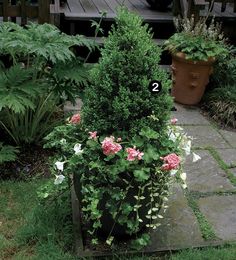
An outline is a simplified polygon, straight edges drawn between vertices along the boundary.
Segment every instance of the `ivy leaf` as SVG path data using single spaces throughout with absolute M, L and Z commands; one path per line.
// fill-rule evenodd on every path
M 131 243 L 131 247 L 136 250 L 140 250 L 144 247 L 147 246 L 150 240 L 150 236 L 146 233 L 144 234 L 143 234 L 138 238 L 132 241 Z

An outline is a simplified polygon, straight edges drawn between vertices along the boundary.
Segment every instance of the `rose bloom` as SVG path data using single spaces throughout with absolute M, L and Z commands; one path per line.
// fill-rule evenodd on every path
M 111 137 L 107 137 L 103 140 L 102 145 L 103 153 L 106 155 L 113 155 L 119 152 L 122 148 L 122 146 L 114 141 L 114 137 L 112 135 Z
M 163 158 L 161 158 L 164 162 L 164 163 L 161 168 L 163 170 L 169 171 L 178 168 L 178 167 L 180 163 L 180 157 L 174 153 L 168 155 Z
M 81 120 L 80 114 L 74 114 L 71 118 L 69 122 L 69 123 L 74 124 L 79 124 Z
M 141 160 L 143 155 L 144 155 L 144 153 L 139 151 L 140 150 L 136 150 L 135 146 L 134 148 L 127 148 L 126 151 L 128 154 L 127 160 L 130 161 L 134 161 L 136 159 Z

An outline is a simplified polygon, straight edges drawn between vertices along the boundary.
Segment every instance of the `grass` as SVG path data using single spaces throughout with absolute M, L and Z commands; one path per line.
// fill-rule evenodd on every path
M 226 172 L 227 176 L 233 185 L 236 186 L 236 178 L 232 173 L 227 165 L 221 158 L 218 153 L 214 148 L 210 147 L 207 148 L 207 149 L 215 160 L 216 160 L 221 169 L 225 172 Z
M 36 259 L 40 260 L 55 259 L 63 259 L 67 260 L 74 259 L 70 253 L 72 242 L 72 225 L 70 217 L 70 207 L 68 194 L 61 198 L 61 203 L 53 203 L 47 206 L 39 205 L 36 192 L 37 188 L 45 181 L 23 182 L 4 181 L 0 183 L 0 259 Z
M 186 192 L 186 196 L 188 203 L 188 204 L 192 209 L 198 221 L 202 236 L 205 240 L 212 240 L 217 238 L 214 232 L 213 228 L 207 220 L 205 216 L 204 216 L 200 210 L 198 205 L 196 201 L 193 196 L 189 193 Z

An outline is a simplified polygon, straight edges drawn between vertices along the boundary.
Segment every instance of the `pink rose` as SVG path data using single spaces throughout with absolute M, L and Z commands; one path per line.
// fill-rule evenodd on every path
M 79 124 L 81 120 L 80 114 L 74 114 L 71 118 L 69 122 L 69 123 L 74 124 Z
M 164 162 L 164 163 L 161 168 L 162 170 L 166 170 L 167 171 L 172 170 L 178 168 L 178 167 L 180 163 L 180 157 L 174 153 L 168 155 L 163 158 L 161 158 Z
M 134 148 L 127 148 L 126 151 L 128 153 L 127 160 L 130 161 L 134 161 L 136 159 L 141 160 L 143 155 L 144 155 L 144 153 L 139 151 L 140 150 L 136 150 L 135 146 Z
M 172 120 L 171 118 L 171 124 L 174 125 L 178 122 L 178 119 L 177 118 L 173 118 Z
M 113 141 L 115 140 L 113 136 L 109 137 L 107 137 L 103 140 L 102 145 L 103 153 L 106 155 L 111 155 L 115 154 L 121 150 L 122 148 L 123 147 L 119 144 Z
M 90 136 L 89 139 L 93 139 L 96 140 L 97 138 L 97 131 L 93 131 L 95 132 L 89 132 Z

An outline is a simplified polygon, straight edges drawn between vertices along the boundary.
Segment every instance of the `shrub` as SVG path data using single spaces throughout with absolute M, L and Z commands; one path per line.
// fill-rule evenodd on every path
M 226 57 L 218 57 L 214 65 L 214 68 L 212 76 L 210 79 L 211 89 L 229 85 L 234 83 L 235 81 L 236 83 L 236 48 L 230 45 L 224 47 L 226 47 L 228 51 Z
M 143 21 L 138 17 L 124 11 L 121 12 L 118 20 L 112 29 L 101 53 L 102 57 L 96 67 L 92 72 L 90 85 L 86 88 L 85 95 L 86 100 L 82 109 L 82 113 L 85 126 L 91 130 L 109 134 L 119 131 L 125 131 L 125 135 L 139 132 L 142 127 L 146 126 L 150 126 L 159 132 L 164 131 L 166 119 L 170 117 L 170 111 L 172 104 L 172 100 L 169 94 L 170 82 L 165 72 L 161 69 L 159 65 L 161 49 L 156 46 L 151 37 L 151 32 L 146 25 L 142 26 Z M 160 80 L 163 86 L 162 91 L 160 95 L 154 95 L 149 91 L 148 86 L 151 80 Z M 159 120 L 154 122 L 148 118 L 153 112 Z

